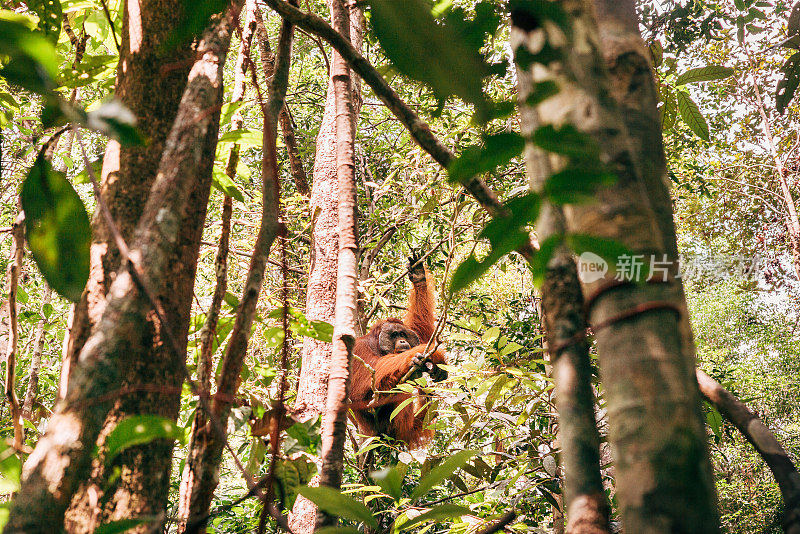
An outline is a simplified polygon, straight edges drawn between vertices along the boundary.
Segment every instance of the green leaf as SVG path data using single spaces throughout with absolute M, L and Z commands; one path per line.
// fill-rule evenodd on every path
M 482 79 L 489 74 L 489 68 L 474 45 L 451 24 L 437 24 L 431 13 L 429 4 L 423 0 L 407 0 L 400 2 L 393 0 L 370 0 L 372 29 L 380 42 L 384 52 L 400 72 L 429 86 L 441 101 L 453 94 L 474 105 L 479 122 L 483 122 L 488 118 L 490 109 L 482 89 Z
M 713 405 L 707 404 L 709 409 L 706 415 L 706 421 L 708 425 L 711 429 L 717 438 L 722 438 L 721 433 L 722 417 L 720 413 Z
M 62 7 L 59 0 L 27 0 L 27 6 L 38 15 L 39 19 L 38 27 L 53 44 L 57 43 L 61 29 L 62 15 Z
M 302 487 L 298 489 L 299 493 L 313 502 L 322 510 L 332 515 L 355 521 L 361 521 L 374 528 L 378 528 L 378 523 L 367 506 L 344 495 L 339 491 L 335 489 L 327 487 Z
M 229 196 L 240 202 L 244 202 L 245 200 L 241 191 L 229 176 L 215 164 L 212 175 L 212 183 L 215 188 L 225 195 Z
M 218 144 L 235 143 L 240 145 L 240 147 L 252 147 L 261 148 L 263 145 L 263 133 L 259 131 L 246 129 L 241 129 L 228 132 L 219 137 Z
M 84 57 L 79 65 L 67 68 L 65 71 L 61 72 L 58 81 L 61 86 L 69 88 L 75 88 L 82 87 L 103 80 L 113 79 L 119 58 L 119 55 L 102 54 L 97 56 Z
M 359 530 L 352 527 L 331 526 L 319 528 L 314 530 L 314 534 L 362 534 Z
M 115 456 L 128 447 L 145 444 L 157 439 L 178 440 L 184 440 L 184 429 L 168 419 L 160 416 L 152 415 L 139 415 L 128 417 L 119 422 L 109 434 L 106 440 L 107 454 L 106 459 L 107 464 L 111 463 Z
M 20 194 L 21 204 L 26 216 L 26 236 L 35 261 L 48 283 L 55 291 L 74 302 L 79 300 L 89 275 L 89 250 L 91 238 L 90 222 L 83 203 L 63 173 L 55 171 L 40 154 L 23 183 Z
M 454 454 L 437 466 L 429 471 L 426 475 L 421 478 L 417 486 L 412 493 L 411 499 L 415 500 L 424 495 L 434 487 L 451 475 L 458 469 L 464 465 L 467 461 L 478 453 L 478 451 L 470 450 L 464 450 Z
M 534 284 L 539 288 L 543 284 L 547 269 L 547 265 L 559 246 L 564 243 L 564 236 L 560 234 L 554 234 L 540 242 L 540 247 L 534 256 L 533 260 L 530 264 Z
M 402 496 L 402 487 L 403 475 L 398 468 L 394 466 L 371 472 L 370 476 L 381 488 L 384 492 L 392 497 L 396 502 L 400 500 Z
M 549 125 L 540 126 L 532 135 L 532 142 L 546 151 L 562 155 L 577 160 L 595 161 L 599 159 L 600 149 L 596 142 L 588 135 L 578 130 L 572 124 L 567 124 L 559 128 Z
M 569 204 L 576 203 L 590 199 L 599 187 L 611 185 L 616 182 L 616 176 L 600 168 L 596 167 L 582 166 L 574 166 L 568 167 L 554 174 L 547 179 L 544 185 L 544 193 L 553 204 Z
M 18 491 L 20 487 L 20 481 L 22 466 L 22 462 L 14 449 L 5 444 L 0 442 L 0 492 L 4 494 L 9 494 Z
M 470 285 L 484 274 L 500 259 L 506 254 L 518 248 L 524 244 L 530 239 L 528 233 L 518 230 L 512 230 L 507 234 L 507 238 L 503 242 L 504 247 L 495 249 L 494 246 L 491 251 L 482 261 L 478 261 L 473 255 L 464 260 L 456 269 L 451 280 L 450 287 L 450 292 L 456 292 Z
M 8 521 L 10 514 L 10 509 L 13 502 L 9 501 L 8 502 L 0 503 L 0 530 L 4 529 Z
M 705 66 L 707 67 L 694 68 L 690 69 L 679 76 L 675 83 L 678 86 L 690 83 L 695 83 L 705 81 L 719 80 L 732 76 L 735 72 L 733 68 L 722 66 Z
M 585 234 L 568 234 L 565 239 L 568 246 L 579 256 L 585 253 L 591 253 L 596 255 L 606 262 L 611 272 L 615 271 L 617 265 L 622 258 L 635 256 L 634 254 L 628 247 L 616 240 Z M 642 280 L 647 279 L 648 264 L 643 263 L 641 271 L 642 276 Z
M 665 95 L 663 103 L 659 108 L 660 116 L 661 116 L 662 130 L 668 130 L 674 125 L 678 110 L 678 106 L 674 90 L 668 90 Z
M 0 73 L 9 83 L 19 85 L 25 89 L 41 94 L 46 94 L 52 91 L 56 86 L 54 79 L 58 71 L 58 61 L 53 44 L 40 33 L 33 31 L 30 26 L 30 19 L 10 11 L 0 10 L 0 53 L 9 57 Z
M 654 68 L 658 68 L 661 64 L 663 60 L 663 56 L 664 52 L 663 47 L 658 40 L 654 40 L 649 46 L 649 49 L 653 63 Z
M 138 526 L 158 520 L 158 517 L 152 516 L 146 516 L 148 517 L 143 517 L 119 520 L 110 522 L 99 526 L 94 532 L 94 534 L 118 534 L 126 532 Z
M 182 11 L 184 15 L 174 27 L 166 43 L 166 48 L 173 48 L 189 41 L 194 37 L 201 35 L 210 22 L 211 17 L 224 11 L 228 6 L 229 2 L 226 0 L 206 0 L 199 2 L 195 0 L 182 0 L 184 7 Z
M 407 521 L 399 526 L 399 530 L 407 530 L 416 525 L 426 522 L 463 516 L 472 514 L 471 510 L 463 506 L 452 504 L 442 504 L 431 509 L 427 512 Z
M 414 400 L 414 397 L 409 397 L 402 402 L 394 409 L 390 415 L 389 420 L 391 421 L 407 406 Z
M 462 181 L 481 174 L 489 172 L 506 163 L 512 158 L 518 156 L 524 148 L 524 140 L 522 136 L 514 132 L 504 132 L 484 137 L 482 146 L 471 146 L 464 149 L 461 154 L 448 165 L 448 173 L 452 181 Z
M 88 112 L 86 116 L 85 126 L 118 141 L 124 146 L 139 146 L 144 145 L 145 139 L 136 127 L 136 116 L 123 104 L 117 100 L 111 100 L 99 106 L 96 110 Z
M 783 78 L 778 81 L 776 92 L 776 108 L 779 113 L 783 114 L 794 96 L 800 82 L 800 52 L 796 52 L 789 57 L 780 69 L 783 74 Z
M 745 9 L 745 5 L 743 0 L 734 0 L 734 4 L 737 9 L 741 11 L 744 11 Z
M 710 137 L 708 125 L 701 113 L 696 103 L 690 98 L 689 94 L 683 91 L 678 91 L 677 96 L 678 108 L 682 119 L 697 136 L 704 140 L 708 141 Z

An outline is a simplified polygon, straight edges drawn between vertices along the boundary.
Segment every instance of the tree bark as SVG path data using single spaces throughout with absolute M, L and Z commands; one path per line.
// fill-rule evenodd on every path
M 29 420 L 33 420 L 33 406 L 37 401 L 39 376 L 45 340 L 44 331 L 48 320 L 45 315 L 45 306 L 49 305 L 51 301 L 51 288 L 45 284 L 42 306 L 40 312 L 42 316 L 37 323 L 34 335 L 33 345 L 28 382 L 22 408 L 22 416 Z
M 715 496 L 693 365 L 686 357 L 680 315 L 686 304 L 670 284 L 616 283 L 612 274 L 583 286 L 591 323 L 594 327 L 609 412 L 610 439 L 616 454 L 617 493 L 625 530 L 632 532 L 718 532 Z M 537 110 L 523 106 L 527 119 L 539 124 L 572 125 L 593 139 L 600 151 L 600 158 L 619 178 L 613 186 L 600 188 L 593 202 L 566 208 L 567 231 L 612 239 L 625 245 L 635 253 L 660 260 L 667 252 L 659 222 L 645 191 L 652 169 L 639 167 L 620 108 L 608 97 L 610 86 L 599 49 L 592 5 L 587 1 L 565 0 L 556 3 L 571 17 L 571 32 L 536 25 L 522 2 L 512 12 L 512 46 L 517 56 L 538 53 L 543 40 L 563 55 L 562 60 L 523 69 L 529 85 L 546 80 L 557 82 L 559 93 L 540 104 Z
M 215 260 L 216 283 L 205 321 L 200 332 L 200 350 L 197 366 L 197 375 L 202 394 L 210 400 L 212 377 L 214 372 L 213 355 L 217 339 L 216 332 L 221 308 L 227 289 L 227 260 L 229 249 L 232 209 L 232 197 L 224 195 L 221 218 L 221 232 Z M 187 458 L 181 477 L 178 502 L 178 532 L 184 532 L 187 521 L 191 516 L 190 505 L 193 493 L 205 490 L 197 486 L 199 481 L 195 476 L 195 463 L 201 454 L 203 440 L 198 436 L 208 423 L 208 418 L 203 403 L 198 403 L 192 425 Z M 231 103 L 241 102 L 245 92 L 249 53 L 256 23 L 256 7 L 255 0 L 246 0 L 240 47 L 234 69 L 234 84 L 231 96 Z M 234 143 L 227 158 L 226 175 L 234 180 L 239 159 L 239 143 Z M 241 129 L 244 121 L 241 112 L 237 110 L 231 120 L 231 127 L 233 131 Z
M 20 211 L 11 227 L 11 235 L 12 241 L 10 255 L 10 261 L 7 268 L 6 279 L 8 295 L 7 310 L 9 320 L 7 344 L 5 358 L 6 363 L 4 387 L 5 396 L 8 401 L 14 436 L 14 447 L 19 450 L 22 446 L 24 439 L 24 433 L 22 423 L 22 413 L 15 389 L 16 362 L 18 354 L 18 309 L 16 299 L 19 277 L 21 273 L 25 239 L 25 213 Z
M 248 343 L 265 274 L 270 248 L 280 231 L 279 212 L 280 177 L 278 171 L 275 140 L 276 132 L 277 113 L 283 106 L 288 82 L 293 26 L 287 22 L 281 29 L 280 50 L 270 85 L 268 101 L 261 110 L 265 111 L 262 169 L 262 216 L 242 295 L 221 367 L 218 387 L 211 407 L 215 421 L 206 420 L 196 433 L 191 455 L 187 460 L 188 477 L 192 486 L 185 489 L 181 504 L 185 525 L 182 531 L 194 533 L 205 532 L 206 521 L 215 489 L 218 485 L 220 464 L 227 437 L 226 429 L 231 407 L 240 382 L 241 371 L 247 351 Z M 248 3 L 248 25 L 255 31 L 256 11 L 255 2 Z
M 71 373 L 66 398 L 59 403 L 47 429 L 24 466 L 20 492 L 14 502 L 4 532 L 48 533 L 61 529 L 65 511 L 79 485 L 89 473 L 94 447 L 112 409 L 117 413 L 156 413 L 176 417 L 181 383 L 186 370 L 184 353 L 189 309 L 175 309 L 176 304 L 191 287 L 209 190 L 222 96 L 222 72 L 233 27 L 242 3 L 234 0 L 228 13 L 216 19 L 198 44 L 196 60 L 193 65 L 149 195 L 134 236 L 126 269 L 119 270 L 109 290 L 101 318 L 80 353 L 79 364 Z M 112 510 L 104 516 L 110 520 L 162 514 L 168 489 L 171 443 L 162 441 L 148 446 L 152 454 L 142 454 L 143 448 L 124 455 L 125 465 L 111 500 Z M 132 387 L 142 383 L 164 385 L 164 394 L 136 395 L 144 405 L 122 409 L 120 387 L 136 373 L 139 377 Z M 176 321 L 170 324 L 158 324 L 151 299 L 160 297 L 165 316 Z M 156 341 L 160 360 L 151 355 Z M 125 461 L 138 456 L 139 463 Z M 75 530 L 87 527 L 83 521 Z M 153 528 L 148 524 L 138 530 Z
M 332 83 L 336 110 L 335 123 L 335 142 L 338 192 L 338 246 L 335 315 L 332 355 L 330 363 L 326 406 L 321 429 L 321 458 L 320 485 L 339 489 L 341 485 L 348 413 L 347 408 L 352 352 L 356 337 L 357 323 L 358 244 L 356 215 L 357 203 L 355 176 L 355 157 L 354 146 L 356 118 L 354 114 L 350 70 L 346 62 L 338 53 L 334 52 L 332 60 Z M 350 36 L 350 14 L 343 0 L 333 0 L 331 4 L 332 19 L 336 30 L 342 35 Z M 336 525 L 338 518 L 318 509 L 315 529 Z
M 313 221 L 311 253 L 306 304 L 306 317 L 311 320 L 321 320 L 334 323 L 337 279 L 337 259 L 339 251 L 338 218 L 338 178 L 336 162 L 336 139 L 335 125 L 336 113 L 334 87 L 332 77 L 328 84 L 326 101 L 322 121 L 316 142 L 316 148 L 310 204 Z M 325 411 L 332 344 L 305 337 L 303 344 L 301 370 L 296 405 L 300 419 L 308 419 L 319 416 Z M 301 495 L 297 500 L 290 518 L 290 524 L 293 531 L 299 534 L 309 534 L 313 531 L 316 517 L 316 507 Z M 354 8 L 350 13 L 350 30 L 349 41 L 355 49 L 360 49 L 362 41 L 362 16 L 360 10 Z M 355 82 L 352 87 L 353 93 L 353 116 L 357 118 L 361 105 L 359 85 Z M 316 476 L 312 483 L 318 483 Z

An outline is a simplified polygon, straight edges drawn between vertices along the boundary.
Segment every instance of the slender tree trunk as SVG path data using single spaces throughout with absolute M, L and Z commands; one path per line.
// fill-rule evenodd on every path
M 241 7 L 241 1 L 233 1 L 229 12 L 215 21 L 198 44 L 198 57 L 193 66 L 151 190 L 133 240 L 129 258 L 134 264 L 118 272 L 108 294 L 102 316 L 81 351 L 80 364 L 72 371 L 66 398 L 59 403 L 47 429 L 23 468 L 22 486 L 11 510 L 5 532 L 49 533 L 61 529 L 65 511 L 82 480 L 88 475 L 95 444 L 118 397 L 131 397 L 119 388 L 137 372 L 141 378 L 131 386 L 156 383 L 164 387 L 164 396 L 153 394 L 154 400 L 133 388 L 139 399 L 152 402 L 136 413 L 168 413 L 174 418 L 177 411 L 181 383 L 185 372 L 185 348 L 189 309 L 175 310 L 175 301 L 188 286 L 189 295 L 209 191 L 222 97 L 222 72 L 235 19 Z M 154 454 L 138 455 L 142 462 L 127 464 L 112 500 L 114 510 L 107 516 L 109 520 L 162 514 L 168 489 L 171 442 L 153 443 Z M 190 238 L 196 236 L 195 257 L 187 258 Z M 159 360 L 152 356 L 153 340 L 158 340 Z M 158 304 L 159 313 L 153 314 L 154 299 L 167 294 Z M 175 323 L 161 324 L 157 316 L 175 319 Z M 192 274 L 187 283 L 183 273 Z M 150 530 L 152 524 L 138 530 Z
M 609 411 L 610 437 L 616 456 L 617 493 L 625 529 L 630 532 L 718 532 L 715 496 L 692 362 L 687 359 L 680 316 L 686 304 L 669 283 L 617 284 L 612 274 L 582 287 L 595 333 Z M 564 0 L 556 3 L 570 15 L 572 30 L 565 36 L 556 26 L 540 27 L 521 1 L 512 12 L 513 28 L 512 45 L 518 58 L 537 53 L 543 40 L 562 54 L 564 60 L 522 69 L 530 84 L 548 80 L 556 82 L 560 92 L 538 106 L 538 119 L 529 105 L 522 108 L 528 119 L 537 124 L 572 125 L 590 136 L 600 149 L 600 159 L 608 164 L 618 178 L 616 185 L 601 188 L 593 203 L 570 206 L 565 212 L 568 231 L 620 241 L 635 253 L 660 260 L 668 251 L 658 217 L 645 191 L 652 169 L 639 167 L 621 110 L 608 96 L 610 88 L 598 45 L 592 5 L 588 1 Z
M 44 331 L 48 320 L 45 315 L 45 307 L 49 305 L 51 301 L 51 288 L 45 284 L 42 306 L 40 311 L 41 317 L 38 322 L 35 330 L 28 382 L 22 408 L 22 416 L 29 420 L 33 420 L 33 405 L 37 402 L 39 377 L 45 340 Z
M 326 408 L 322 423 L 322 437 L 320 485 L 338 489 L 341 484 L 347 425 L 347 402 L 349 387 L 352 352 L 356 337 L 357 323 L 357 263 L 358 249 L 356 211 L 355 154 L 354 150 L 355 124 L 350 72 L 348 65 L 338 53 L 333 52 L 332 81 L 336 109 L 335 128 L 336 158 L 338 185 L 338 243 L 336 299 L 333 343 L 329 374 Z M 333 0 L 331 6 L 334 27 L 341 35 L 350 36 L 350 16 L 344 0 Z M 335 526 L 339 518 L 318 510 L 315 529 L 327 526 Z
M 278 118 L 290 165 L 290 172 L 296 188 L 301 195 L 308 197 L 310 193 L 307 177 L 299 152 L 297 141 L 288 108 L 288 104 L 284 103 L 284 107 L 280 110 Z M 257 17 L 257 34 L 260 47 L 261 57 L 267 79 L 273 77 L 275 66 L 275 56 L 272 52 L 265 24 L 262 18 Z
M 200 352 L 197 365 L 198 382 L 204 394 L 209 401 L 214 370 L 213 355 L 217 339 L 217 327 L 221 308 L 227 289 L 227 259 L 229 250 L 232 210 L 232 197 L 224 195 L 221 218 L 221 231 L 215 261 L 216 284 L 206 317 L 200 332 Z M 190 513 L 190 504 L 193 492 L 200 490 L 196 485 L 198 481 L 195 477 L 195 463 L 200 454 L 201 440 L 198 435 L 209 421 L 202 402 L 198 403 L 193 421 L 186 462 L 181 477 L 178 505 L 178 532 L 184 532 Z M 234 69 L 234 85 L 231 97 L 231 103 L 241 102 L 245 94 L 247 63 L 256 21 L 256 9 L 255 0 L 246 0 L 240 47 Z M 229 153 L 226 168 L 226 173 L 233 181 L 239 160 L 239 143 L 234 143 Z M 232 131 L 242 129 L 243 118 L 239 110 L 233 116 L 231 122 Z
M 263 283 L 270 248 L 280 231 L 279 214 L 279 201 L 280 187 L 275 144 L 277 113 L 283 106 L 288 82 L 293 26 L 286 22 L 281 29 L 281 45 L 269 91 L 269 101 L 265 103 L 263 155 L 262 164 L 262 216 L 242 296 L 225 354 L 222 361 L 218 388 L 212 403 L 214 421 L 208 420 L 197 430 L 187 464 L 189 486 L 184 490 L 181 503 L 181 515 L 186 523 L 180 529 L 186 532 L 204 532 L 206 518 L 219 478 L 220 463 L 227 438 L 227 422 L 238 386 L 258 301 Z M 255 2 L 248 4 L 248 32 L 254 31 L 257 17 Z
M 5 372 L 5 396 L 9 404 L 14 436 L 14 448 L 20 449 L 24 440 L 24 433 L 22 423 L 22 414 L 18 398 L 15 389 L 16 362 L 18 354 L 19 335 L 18 326 L 18 309 L 16 299 L 19 277 L 21 273 L 25 239 L 25 213 L 20 211 L 11 227 L 11 235 L 12 241 L 10 255 L 10 261 L 7 268 L 6 279 L 8 296 L 7 309 L 9 319 L 7 344 L 5 358 L 6 367 Z
M 338 178 L 336 162 L 335 97 L 332 77 L 328 82 L 327 96 L 320 129 L 317 138 L 310 203 L 313 222 L 310 265 L 306 303 L 306 318 L 314 320 L 321 320 L 334 323 L 337 279 L 337 259 L 339 251 Z M 301 370 L 296 405 L 299 417 L 308 419 L 320 416 L 325 411 L 332 344 L 305 337 L 303 344 Z M 317 508 L 308 500 L 299 495 L 290 517 L 291 529 L 298 534 L 310 534 L 314 528 Z M 350 43 L 360 51 L 362 40 L 362 15 L 359 9 L 350 9 Z M 352 86 L 353 116 L 357 117 L 361 106 L 360 85 L 353 80 Z M 320 480 L 316 476 L 311 484 L 318 484 Z M 331 0 L 327 4 L 332 11 Z

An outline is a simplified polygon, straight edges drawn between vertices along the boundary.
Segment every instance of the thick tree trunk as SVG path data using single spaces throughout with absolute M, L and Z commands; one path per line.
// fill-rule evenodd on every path
M 693 364 L 686 356 L 680 315 L 686 304 L 668 283 L 617 283 L 611 274 L 583 287 L 595 333 L 609 411 L 610 439 L 616 455 L 617 494 L 625 528 L 631 532 L 718 532 L 715 497 Z M 512 13 L 513 24 L 512 47 L 519 57 L 538 53 L 543 40 L 565 55 L 563 60 L 522 70 L 529 86 L 548 79 L 557 83 L 560 92 L 539 105 L 537 111 L 523 105 L 523 112 L 532 124 L 572 125 L 591 137 L 600 149 L 600 160 L 606 162 L 619 178 L 614 186 L 600 188 L 594 202 L 565 209 L 568 231 L 620 241 L 635 253 L 660 260 L 667 251 L 658 217 L 645 192 L 652 168 L 639 167 L 620 108 L 608 96 L 610 88 L 598 46 L 592 5 L 588 1 L 564 0 L 556 3 L 572 17 L 570 34 L 565 36 L 557 26 L 539 26 L 521 2 Z
M 116 96 L 137 116 L 138 126 L 149 142 L 145 147 L 121 147 L 115 140 L 108 143 L 103 164 L 101 194 L 125 240 L 130 242 L 146 203 L 184 90 L 191 61 L 191 52 L 186 45 L 175 48 L 164 48 L 184 4 L 174 0 L 144 0 L 139 2 L 126 2 L 123 20 L 120 67 L 117 77 Z M 118 461 L 123 473 L 113 487 L 104 488 L 105 470 L 101 462 L 95 462 L 91 479 L 81 485 L 67 514 L 67 528 L 72 532 L 91 532 L 102 515 L 112 518 L 157 514 L 165 507 L 169 480 L 171 445 L 162 442 L 130 449 Z M 65 393 L 79 354 L 103 313 L 108 290 L 120 265 L 120 256 L 106 222 L 97 209 L 92 225 L 91 274 L 82 298 L 74 310 L 62 375 L 62 389 Z M 168 269 L 174 284 L 159 296 L 172 321 L 170 326 L 180 339 L 184 339 L 188 323 L 200 230 L 205 213 L 205 179 L 192 185 L 196 202 L 185 214 Z M 152 343 L 146 355 L 134 355 L 130 374 L 121 378 L 120 387 L 146 383 L 175 388 L 183 378 L 157 333 L 158 327 L 150 322 L 143 331 Z M 173 391 L 169 393 L 139 393 L 118 398 L 104 425 L 103 436 L 121 419 L 131 414 L 150 413 L 176 418 L 179 393 Z M 102 494 L 106 509 L 101 511 L 96 498 Z
M 338 178 L 336 165 L 335 98 L 333 82 L 330 78 L 322 121 L 316 142 L 316 148 L 310 204 L 310 212 L 314 214 L 310 265 L 306 304 L 306 315 L 308 319 L 334 322 L 337 278 L 337 259 L 339 251 L 338 226 Z M 325 411 L 332 344 L 305 337 L 302 352 L 301 371 L 296 405 L 301 418 L 311 418 L 319 416 Z M 313 531 L 317 508 L 309 501 L 301 496 L 297 499 L 290 520 L 291 529 L 298 534 L 306 534 Z M 355 49 L 360 50 L 362 41 L 362 16 L 360 10 L 352 9 L 350 13 L 350 40 Z M 353 83 L 353 116 L 358 118 L 361 102 L 359 84 Z M 331 0 L 327 3 L 331 8 Z
M 355 342 L 358 319 L 357 314 L 357 265 L 358 249 L 356 211 L 355 155 L 354 151 L 355 121 L 349 65 L 334 51 L 332 65 L 332 82 L 336 108 L 335 129 L 337 178 L 338 186 L 338 244 L 335 316 L 332 353 L 330 362 L 326 409 L 323 415 L 322 430 L 320 485 L 338 489 L 341 484 L 348 412 L 347 408 L 352 352 Z M 341 35 L 350 36 L 350 16 L 344 0 L 333 0 L 331 6 L 334 27 Z M 335 526 L 339 518 L 318 510 L 315 529 L 327 526 Z
M 214 22 L 200 42 L 175 121 L 166 143 L 153 187 L 136 230 L 129 256 L 134 265 L 119 271 L 109 290 L 102 316 L 81 351 L 78 365 L 71 373 L 66 399 L 59 403 L 47 429 L 23 468 L 22 486 L 12 508 L 5 532 L 49 533 L 61 529 L 65 511 L 79 484 L 88 475 L 95 443 L 108 422 L 108 413 L 154 413 L 175 417 L 183 377 L 188 310 L 174 308 L 191 286 L 209 190 L 222 96 L 222 68 L 241 1 L 233 1 L 229 12 Z M 108 520 L 162 514 L 168 488 L 171 444 L 163 441 L 124 455 L 125 465 L 113 495 Z M 163 394 L 142 395 L 135 386 L 154 384 L 163 385 Z M 159 324 L 151 299 L 160 297 L 163 315 L 175 323 Z M 133 392 L 145 404 L 131 408 L 127 403 Z M 153 355 L 154 341 L 158 341 L 158 360 Z M 119 390 L 127 381 L 132 387 Z M 136 374 L 140 380 L 128 382 Z

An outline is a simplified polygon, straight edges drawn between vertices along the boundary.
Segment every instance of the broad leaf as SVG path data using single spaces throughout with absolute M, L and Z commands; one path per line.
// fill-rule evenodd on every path
M 399 530 L 407 530 L 414 526 L 425 522 L 453 518 L 472 514 L 471 509 L 455 504 L 443 504 L 430 509 L 430 510 L 399 525 Z
M 678 111 L 678 106 L 674 90 L 669 90 L 665 93 L 663 102 L 659 109 L 661 120 L 662 130 L 668 130 L 674 125 Z
M 184 440 L 184 429 L 168 419 L 154 415 L 139 415 L 126 418 L 119 422 L 109 434 L 106 440 L 107 454 L 105 463 L 111 463 L 114 457 L 126 448 L 147 443 L 157 439 L 178 440 Z
M 444 100 L 451 95 L 455 95 L 474 105 L 479 119 L 483 121 L 489 116 L 489 107 L 482 89 L 482 79 L 489 74 L 489 68 L 476 49 L 449 24 L 437 24 L 431 13 L 429 4 L 422 0 L 407 0 L 400 2 L 393 0 L 370 0 L 372 27 L 387 56 L 402 73 L 431 87 L 438 98 Z
M 776 92 L 776 108 L 778 112 L 782 114 L 786 109 L 793 98 L 800 82 L 800 51 L 790 56 L 781 67 L 781 71 L 784 77 L 778 81 Z
M 212 175 L 212 183 L 215 188 L 225 195 L 229 196 L 240 202 L 244 202 L 245 200 L 241 191 L 229 176 L 215 164 Z
M 611 185 L 616 181 L 616 176 L 602 169 L 599 164 L 593 167 L 585 166 L 578 167 L 574 166 L 568 167 L 550 176 L 544 184 L 544 193 L 553 204 L 566 204 L 582 202 L 591 198 L 599 187 Z
M 573 125 L 567 124 L 559 128 L 549 125 L 540 126 L 532 135 L 532 142 L 544 150 L 576 160 L 582 160 L 595 161 L 599 158 L 600 150 L 596 142 L 588 135 L 578 130 Z
M 0 53 L 9 57 L 0 73 L 9 83 L 16 84 L 28 90 L 41 94 L 46 94 L 53 90 L 56 86 L 54 79 L 58 71 L 58 62 L 53 44 L 40 33 L 32 31 L 29 19 L 10 11 L 0 10 Z
M 111 100 L 104 103 L 96 109 L 87 113 L 85 126 L 118 141 L 124 146 L 130 146 L 143 145 L 145 140 L 136 127 L 136 116 L 123 104 L 117 100 Z
M 704 140 L 708 141 L 710 137 L 709 128 L 707 123 L 695 102 L 690 98 L 689 94 L 683 91 L 677 91 L 677 98 L 678 108 L 682 119 L 697 136 Z
M 344 495 L 339 491 L 335 489 L 327 487 L 302 487 L 298 489 L 298 493 L 315 503 L 320 509 L 332 515 L 351 520 L 364 522 L 365 524 L 374 528 L 378 528 L 378 523 L 369 508 L 362 503 Z
M 705 81 L 720 80 L 732 76 L 735 72 L 733 68 L 722 66 L 708 66 L 704 67 L 690 69 L 680 75 L 674 83 L 679 86 L 689 83 L 693 83 Z
M 27 0 L 27 6 L 38 15 L 39 19 L 38 27 L 43 33 L 53 44 L 57 43 L 61 29 L 62 17 L 62 7 L 59 0 Z
M 471 450 L 463 450 L 453 455 L 434 468 L 429 471 L 425 476 L 421 478 L 417 486 L 412 493 L 411 498 L 413 500 L 417 499 L 425 494 L 460 468 L 471 458 L 477 454 L 477 451 Z
M 395 501 L 399 501 L 402 496 L 402 486 L 403 476 L 397 466 L 394 466 L 371 472 L 370 475 L 386 494 L 390 495 Z
M 54 170 L 41 154 L 24 180 L 20 195 L 21 203 L 26 216 L 26 236 L 35 261 L 50 286 L 61 295 L 74 302 L 79 300 L 89 275 L 89 251 L 91 236 L 90 222 L 83 203 L 63 173 Z
M 9 494 L 18 491 L 20 487 L 20 479 L 22 467 L 22 462 L 14 449 L 0 442 L 0 492 L 4 494 Z
M 464 149 L 460 155 L 449 164 L 448 171 L 451 179 L 455 181 L 462 181 L 477 175 L 489 172 L 506 163 L 512 158 L 519 155 L 524 147 L 524 140 L 522 136 L 513 132 L 503 132 L 484 137 L 482 146 L 471 146 Z

